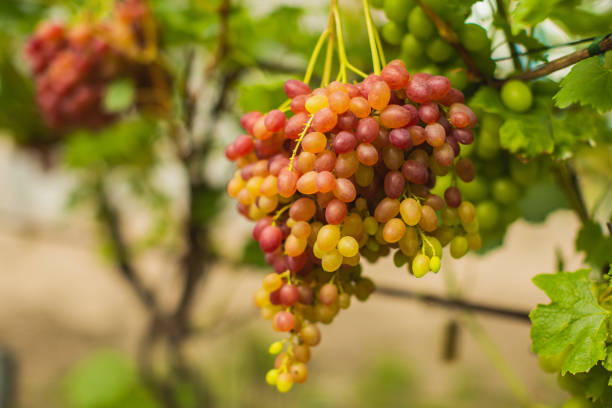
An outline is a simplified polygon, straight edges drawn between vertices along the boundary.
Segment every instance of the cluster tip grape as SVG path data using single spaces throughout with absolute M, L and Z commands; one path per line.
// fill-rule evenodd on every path
M 278 109 L 266 113 L 250 112 L 241 117 L 241 125 L 247 131 L 226 148 L 226 157 L 237 164 L 238 169 L 227 185 L 227 194 L 238 200 L 238 212 L 254 222 L 253 237 L 259 244 L 274 272 L 266 275 L 253 300 L 265 319 L 271 320 L 274 330 L 290 334 L 287 339 L 271 344 L 269 352 L 277 355 L 274 366 L 266 376 L 266 381 L 282 392 L 307 379 L 311 348 L 320 343 L 321 333 L 318 324 L 330 324 L 341 309 L 349 308 L 352 297 L 363 302 L 375 290 L 374 283 L 362 274 L 362 257 L 371 263 L 394 250 L 393 262 L 419 278 L 441 269 L 442 247 L 449 245 L 451 257 L 460 258 L 470 249 L 477 250 L 482 245 L 474 205 L 464 199 L 456 184 L 474 179 L 474 167 L 469 158 L 460 157 L 461 146 L 473 143 L 472 130 L 478 119 L 464 101 L 463 93 L 453 88 L 448 78 L 423 73 L 409 74 L 402 61 L 396 60 L 385 66 L 380 75 L 371 74 L 358 84 L 335 82 L 313 90 L 307 83 L 292 79 L 285 82 L 284 89 L 290 100 L 290 115 Z M 438 177 L 451 174 L 454 180 L 441 196 L 430 193 Z

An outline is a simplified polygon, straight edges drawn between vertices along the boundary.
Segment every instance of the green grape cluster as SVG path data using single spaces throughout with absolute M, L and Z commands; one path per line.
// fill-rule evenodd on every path
M 453 87 L 463 90 L 467 87 L 468 81 L 466 67 L 454 47 L 439 36 L 437 28 L 420 6 L 416 6 L 413 0 L 385 0 L 372 2 L 373 7 L 382 8 L 389 21 L 382 26 L 382 37 L 385 42 L 396 48 L 400 59 L 406 62 L 408 68 L 412 70 L 418 70 L 432 74 L 442 74 L 450 79 Z M 492 73 L 496 66 L 490 57 L 491 43 L 484 28 L 477 24 L 467 23 L 453 14 L 444 0 L 428 0 L 423 3 L 452 26 L 457 33 L 460 41 L 464 48 L 469 52 L 478 68 L 485 73 Z

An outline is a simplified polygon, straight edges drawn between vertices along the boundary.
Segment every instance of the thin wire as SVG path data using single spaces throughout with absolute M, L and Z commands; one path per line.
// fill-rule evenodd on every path
M 547 46 L 531 49 L 527 51 L 518 53 L 515 55 L 522 56 L 527 55 L 552 49 L 566 47 L 583 43 L 592 41 L 597 37 L 591 37 L 583 39 L 556 45 Z M 512 59 L 512 56 L 508 56 L 506 57 L 494 58 L 493 61 L 501 61 L 505 60 Z M 496 48 L 504 44 L 506 44 L 502 43 L 497 46 Z

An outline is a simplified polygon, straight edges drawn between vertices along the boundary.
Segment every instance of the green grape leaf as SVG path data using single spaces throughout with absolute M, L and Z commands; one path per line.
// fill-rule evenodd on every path
M 545 356 L 554 356 L 569 347 L 572 347 L 562 366 L 562 374 L 568 372 L 573 373 L 586 372 L 606 357 L 605 342 L 608 334 L 607 323 L 610 313 L 599 306 L 592 289 L 592 282 L 589 278 L 589 270 L 584 269 L 579 271 L 537 275 L 533 280 L 536 285 L 546 293 L 552 302 L 546 305 L 540 304 L 529 314 L 532 322 L 531 336 L 534 353 Z
M 605 68 L 603 64 L 603 60 L 601 56 L 594 56 L 577 63 L 566 77 L 560 83 L 561 88 L 554 98 L 556 106 L 564 108 L 574 103 L 578 103 L 583 106 L 591 106 L 601 113 L 607 112 L 612 109 L 612 70 Z
M 594 401 L 599 401 L 606 404 L 607 408 L 612 401 L 612 393 L 608 386 L 611 378 L 611 373 L 600 365 L 598 365 L 591 370 L 590 370 L 586 376 L 584 383 L 584 393 L 586 397 Z
M 104 95 L 103 104 L 106 111 L 111 113 L 115 113 L 123 111 L 129 108 L 134 101 L 135 95 L 135 90 L 134 83 L 129 78 L 122 78 L 114 81 L 107 86 L 106 91 Z
M 607 357 L 605 361 L 604 362 L 604 368 L 609 371 L 612 371 L 612 344 L 609 344 L 607 347 Z M 611 376 L 611 380 L 612 382 L 612 378 Z
M 500 145 L 514 154 L 521 154 L 529 158 L 532 158 L 543 153 L 552 153 L 554 149 L 554 143 L 548 122 L 541 117 L 537 117 L 534 115 L 524 115 L 524 118 L 516 118 L 508 119 L 500 128 Z
M 605 235 L 601 225 L 592 221 L 586 221 L 583 225 L 578 234 L 575 243 L 576 249 L 585 253 L 585 261 L 597 268 L 601 268 L 610 263 L 612 259 L 612 237 Z
M 529 26 L 534 25 L 546 19 L 552 11 L 562 0 L 523 0 L 518 2 L 517 6 L 513 13 L 513 16 L 518 22 Z
M 503 104 L 498 92 L 492 88 L 484 86 L 477 91 L 471 99 L 468 105 L 473 109 L 479 109 L 485 112 L 498 114 L 502 116 L 508 115 L 509 111 Z
M 612 19 L 612 11 L 603 12 L 603 11 L 595 13 L 579 8 L 560 5 L 552 10 L 549 17 L 556 23 L 562 26 L 566 32 L 581 36 L 596 35 L 610 31 L 610 22 Z

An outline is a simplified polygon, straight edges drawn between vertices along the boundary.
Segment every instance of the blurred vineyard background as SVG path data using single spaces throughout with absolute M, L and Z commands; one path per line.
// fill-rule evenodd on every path
M 135 264 L 164 307 L 176 303 L 183 284 L 174 264 L 183 247 L 178 220 L 186 212 L 184 168 L 170 152 L 173 146 L 144 121 L 116 125 L 99 135 L 76 134 L 60 147 L 42 125 L 31 101 L 32 91 L 22 54 L 24 41 L 40 19 L 52 16 L 69 19 L 74 10 L 108 8 L 105 1 L 2 0 L 0 7 L 0 129 L 0 192 L 0 397 L 0 407 L 150 408 L 161 406 L 137 374 L 140 342 L 147 325 L 147 312 L 116 269 L 107 234 L 96 221 L 95 181 L 103 180 L 112 201 L 120 203 L 125 235 L 134 241 Z M 525 391 L 538 403 L 559 407 L 568 397 L 556 387 L 555 375 L 543 374 L 530 347 L 528 321 L 487 316 L 473 316 L 474 331 L 456 333 L 454 358 L 444 358 L 449 325 L 461 317 L 455 312 L 419 302 L 374 294 L 365 304 L 356 302 L 331 325 L 323 327 L 324 340 L 311 364 L 312 380 L 287 395 L 278 395 L 262 381 L 272 359 L 265 350 L 276 337 L 252 307 L 252 294 L 267 270 L 258 266 L 256 248 L 247 245 L 250 233 L 247 222 L 235 216 L 233 206 L 224 196 L 224 185 L 233 171 L 223 158 L 223 147 L 239 133 L 237 118 L 244 111 L 274 107 L 283 102 L 282 83 L 287 76 L 301 76 L 315 39 L 326 23 L 327 1 L 244 1 L 232 6 L 227 33 L 231 50 L 216 72 L 187 78 L 200 95 L 194 126 L 213 137 L 208 157 L 201 169 L 206 187 L 196 205 L 196 212 L 210 233 L 211 259 L 206 279 L 197 286 L 192 311 L 195 331 L 183 345 L 186 358 L 206 385 L 215 407 L 519 407 L 515 394 Z M 418 293 L 446 294 L 450 290 L 468 300 L 528 311 L 547 299 L 530 281 L 535 274 L 555 271 L 561 262 L 569 270 L 579 267 L 583 258 L 575 253 L 573 241 L 580 224 L 571 211 L 562 209 L 551 214 L 542 225 L 518 221 L 509 230 L 503 247 L 481 256 L 471 254 L 459 262 L 445 257 L 442 277 L 430 275 L 421 280 L 410 279 L 388 259 L 365 268 L 379 286 L 408 288 Z M 214 60 L 220 27 L 219 1 L 155 1 L 150 2 L 161 27 L 173 69 L 180 69 L 186 59 L 197 57 L 201 71 Z M 611 172 L 612 164 L 596 151 L 577 161 L 588 206 L 600 201 L 602 209 L 612 209 L 612 196 L 599 200 L 608 187 L 597 175 Z M 357 66 L 369 67 L 367 44 L 358 2 L 342 1 L 348 52 Z M 189 383 L 172 389 L 182 407 L 199 407 Z M 384 13 L 375 11 L 375 21 L 384 23 Z M 169 369 L 161 362 L 154 369 L 163 373 Z M 551 25 L 550 36 L 562 36 Z M 545 205 L 548 197 L 535 197 Z

